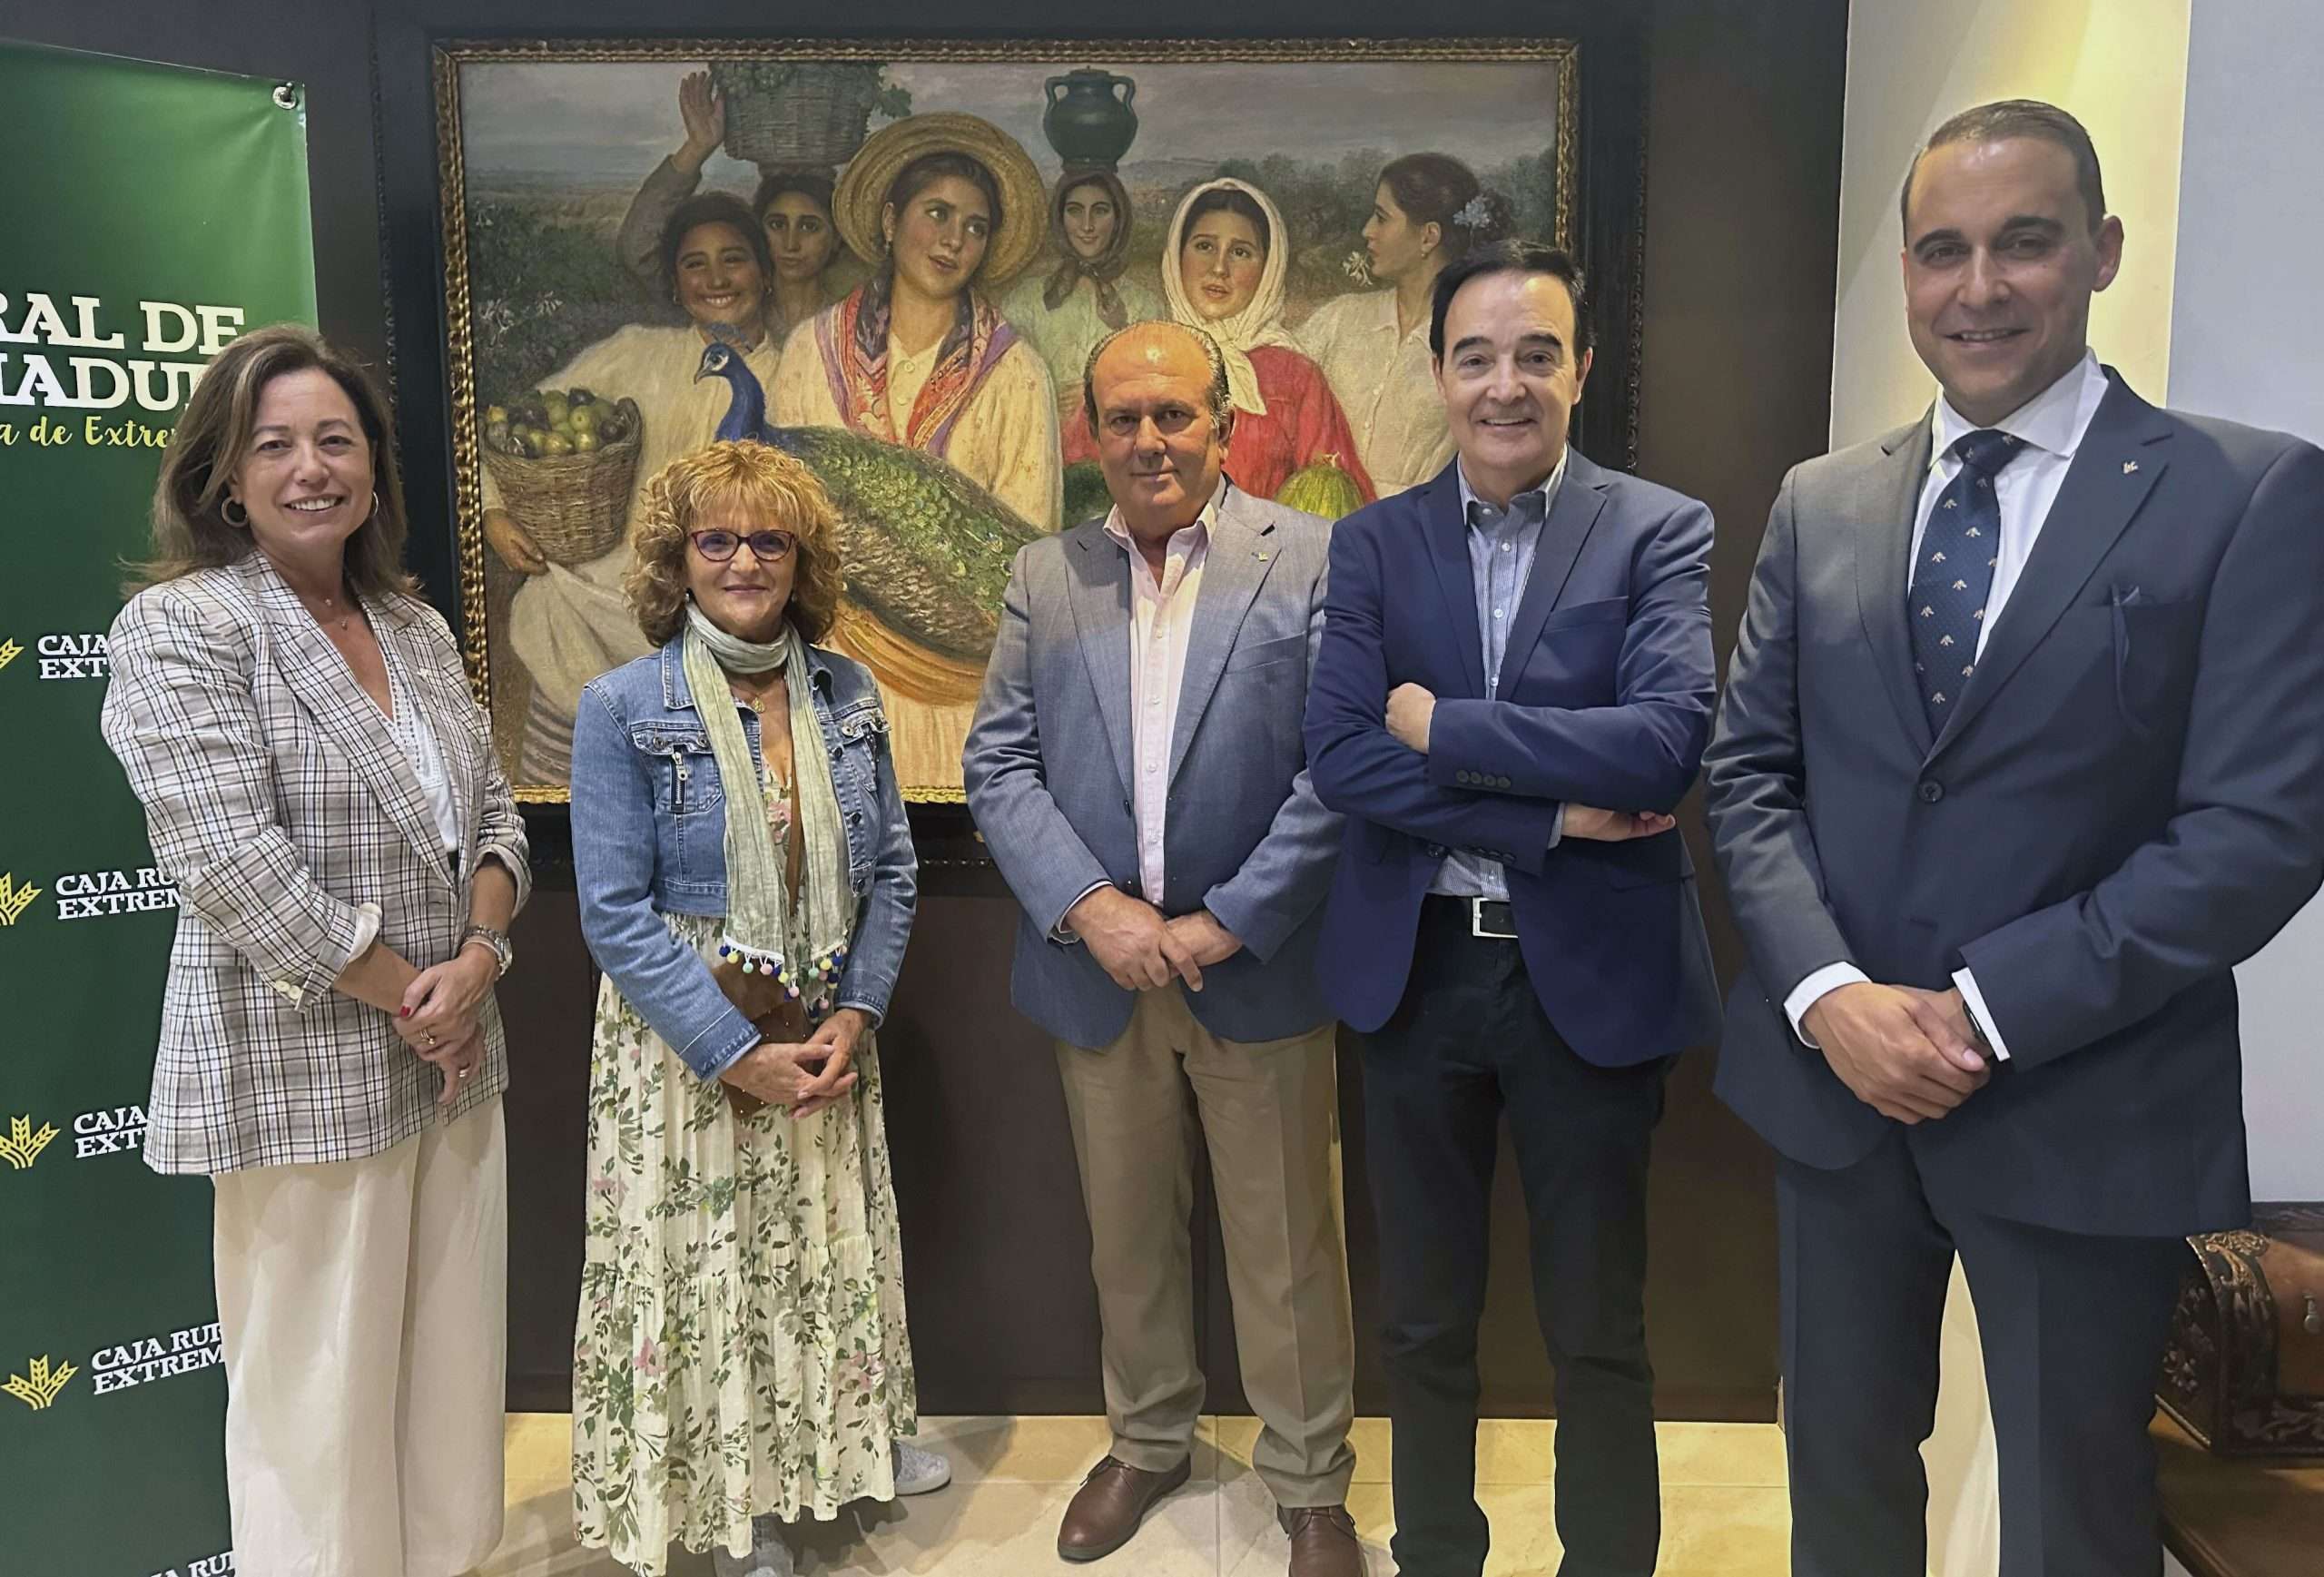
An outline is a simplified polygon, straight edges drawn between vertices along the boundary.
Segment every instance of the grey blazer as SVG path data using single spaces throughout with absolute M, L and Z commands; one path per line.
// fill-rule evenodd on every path
M 1707 764 L 1707 816 L 1750 964 L 1732 991 L 1717 1079 L 1719 1095 L 1785 1155 L 1813 1168 L 1843 1168 L 1870 1152 L 1896 1125 L 1859 1101 L 1790 1030 L 1781 1002 L 1817 967 L 1846 960 L 1877 981 L 1940 990 L 1969 967 L 2011 1056 L 1984 1087 L 1946 1118 L 1904 1129 L 1924 1178 L 1974 1209 L 2072 1232 L 2167 1236 L 2240 1225 L 2249 1207 L 2233 966 L 2265 944 L 2324 881 L 2324 451 L 2296 438 L 2153 409 L 2114 379 L 1955 709 L 1934 736 L 1914 689 L 1905 607 L 1910 537 L 1931 450 L 1929 420 L 1795 468 L 1773 508 Z
M 1330 523 L 1229 486 L 1217 509 L 1192 624 L 1168 771 L 1164 893 L 1142 893 L 1131 785 L 1130 664 L 1131 571 L 1128 553 L 1094 519 L 1019 552 L 963 765 L 969 804 L 990 851 L 1023 909 L 1012 978 L 1015 1005 L 1054 1036 L 1078 1046 L 1103 1047 L 1127 1027 L 1135 1000 L 1077 943 L 1058 941 L 1054 928 L 1091 885 L 1108 882 L 1176 916 L 1206 907 L 1246 944 L 1236 956 L 1204 970 L 1205 991 L 1187 996 L 1195 1017 L 1222 1039 L 1257 1042 L 1307 1031 L 1328 1020 L 1313 967 L 1322 904 L 1339 848 L 1341 818 L 1321 807 L 1308 782 L 1301 730 L 1307 685 L 1323 625 Z
M 350 958 L 361 903 L 379 907 L 379 940 L 422 968 L 452 957 L 469 914 L 470 872 L 488 854 L 515 873 L 520 904 L 530 889 L 526 833 L 448 626 L 431 607 L 406 596 L 366 600 L 378 637 L 401 658 L 439 744 L 466 846 L 454 872 L 421 790 L 387 720 L 356 684 L 340 653 L 260 554 L 234 566 L 197 572 L 138 593 L 117 617 L 107 642 L 113 672 L 101 726 L 144 808 L 157 866 L 177 885 L 182 904 L 164 997 L 144 1158 L 159 1172 L 214 1174 L 255 1166 L 348 1160 L 377 1154 L 419 1132 L 435 1116 L 441 1075 L 405 1048 L 387 1014 L 331 988 Z M 505 1090 L 508 1068 L 499 1017 L 489 997 L 481 1011 L 488 1046 L 483 1069 L 452 1110 L 456 1118 Z

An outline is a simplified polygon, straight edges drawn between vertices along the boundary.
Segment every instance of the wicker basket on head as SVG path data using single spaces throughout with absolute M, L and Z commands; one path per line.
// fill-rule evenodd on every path
M 711 67 L 725 106 L 725 151 L 736 159 L 765 165 L 831 167 L 846 163 L 862 144 L 880 92 L 879 71 L 842 63 L 802 63 L 787 73 L 788 79 L 779 90 L 763 87 L 738 70 Z
M 499 489 L 502 505 L 550 560 L 566 567 L 592 561 L 612 550 L 623 538 L 638 460 L 643 419 L 634 399 L 623 399 L 616 404 L 628 424 L 627 437 L 586 453 L 532 458 L 503 452 L 487 442 L 480 446 L 485 462 Z

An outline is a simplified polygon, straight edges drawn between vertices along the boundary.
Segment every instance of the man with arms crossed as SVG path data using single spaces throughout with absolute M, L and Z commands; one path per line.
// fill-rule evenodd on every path
M 1348 822 L 1324 931 L 1325 999 L 1363 1032 L 1368 1158 L 1378 1222 L 1393 1441 L 1394 1552 L 1404 1577 L 1479 1577 L 1489 1541 L 1473 1480 L 1489 1208 L 1500 1117 L 1508 1116 L 1527 1199 L 1536 1306 L 1557 1375 L 1556 1513 L 1567 1577 L 1641 1577 L 1654 1569 L 1659 1540 L 1658 1471 L 1642 1304 L 1649 1148 L 1671 1059 L 1715 1032 L 1718 1001 L 1690 864 L 1668 813 L 1691 786 L 1709 725 L 1715 673 L 1705 589 L 1713 518 L 1699 502 L 1595 465 L 1567 444 L 1568 421 L 1591 363 L 1582 277 L 1563 251 L 1515 241 L 1470 252 L 1437 278 L 1431 345 L 1458 458 L 1431 482 L 1354 513 L 1334 530 L 1328 614 L 1305 724 L 1316 793 Z
M 1923 1442 L 1933 1426 L 1941 1314 L 1956 1251 L 1977 1308 L 1999 1454 L 2002 1577 L 2138 1577 L 2162 1570 L 2149 1419 L 2187 1233 L 2243 1224 L 2249 1208 L 2233 965 L 2257 951 L 2318 888 L 2324 851 L 2324 452 L 2294 439 L 2151 407 L 2087 350 L 2090 298 L 2116 277 L 2124 232 L 2105 209 L 2097 157 L 2082 125 L 2053 106 L 2018 100 L 1975 108 L 1939 126 L 1908 173 L 1902 202 L 1907 330 L 1942 392 L 1929 415 L 1881 439 L 1798 466 L 1785 481 L 1767 532 L 1709 764 L 1709 819 L 1751 965 L 1730 998 L 1718 1091 L 1778 1149 L 1787 1421 L 1798 1577 L 1920 1577 L 1925 1560 Z
M 1058 1544 L 1065 1560 L 1091 1561 L 1127 1543 L 1150 1503 L 1184 1483 L 1205 1383 L 1196 1363 L 1189 1226 L 1196 1122 L 1211 1158 L 1246 1390 L 1264 1426 L 1252 1458 L 1290 1536 L 1292 1577 L 1362 1577 L 1362 1553 L 1344 1503 L 1352 1472 L 1353 1337 L 1336 1168 L 1334 1028 L 1314 984 L 1317 920 L 1339 830 L 1309 787 L 1298 727 L 1323 610 L 1328 523 L 1242 493 L 1224 473 L 1233 426 L 1224 361 L 1206 334 L 1170 323 L 1142 322 L 1101 340 L 1088 361 L 1084 393 L 1114 509 L 1019 552 L 963 764 L 970 810 L 1023 911 L 1011 988 L 1016 1006 L 1054 1035 L 1092 1234 L 1112 1446 L 1068 1507 Z

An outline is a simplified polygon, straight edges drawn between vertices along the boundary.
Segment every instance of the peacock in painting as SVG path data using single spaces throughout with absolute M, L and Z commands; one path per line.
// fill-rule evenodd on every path
M 844 577 L 850 598 L 900 634 L 946 655 L 980 662 L 990 655 L 1010 567 L 1019 548 L 1044 535 L 986 489 L 936 456 L 837 428 L 771 426 L 766 419 L 766 395 L 757 378 L 731 346 L 714 340 L 704 349 L 695 379 L 724 378 L 732 398 L 714 435 L 717 439 L 761 441 L 798 458 L 818 476 L 840 516 Z

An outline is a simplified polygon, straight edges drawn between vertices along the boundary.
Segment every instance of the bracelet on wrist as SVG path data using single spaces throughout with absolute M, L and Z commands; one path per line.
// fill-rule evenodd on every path
M 478 923 L 472 923 L 463 931 L 458 950 L 464 951 L 471 945 L 480 943 L 489 949 L 494 958 L 497 980 L 506 974 L 513 963 L 513 948 L 509 938 L 505 932 Z

